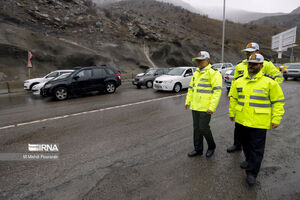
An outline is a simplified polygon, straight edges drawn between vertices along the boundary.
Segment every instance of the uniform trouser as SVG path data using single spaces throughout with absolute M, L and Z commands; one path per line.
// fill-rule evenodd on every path
M 203 138 L 204 136 L 206 140 L 208 145 L 208 149 L 215 149 L 216 147 L 209 124 L 210 123 L 211 115 L 206 113 L 207 112 L 195 111 L 193 109 L 192 114 L 193 118 L 193 122 L 194 136 L 193 135 L 194 143 L 194 147 L 197 152 L 203 152 Z
M 238 132 L 236 127 L 237 125 L 237 123 L 235 123 L 234 134 L 234 145 L 239 148 L 241 147 L 240 136 Z
M 236 123 L 236 128 L 239 133 L 240 139 L 243 149 L 244 154 L 248 163 L 248 165 L 246 169 L 246 173 L 254 175 L 255 177 L 258 175 L 261 165 L 264 153 L 265 144 L 266 138 L 266 134 L 267 130 L 265 129 L 252 128 L 244 126 L 240 124 Z

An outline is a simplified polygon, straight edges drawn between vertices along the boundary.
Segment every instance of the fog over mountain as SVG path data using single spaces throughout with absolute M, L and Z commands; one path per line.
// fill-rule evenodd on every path
M 197 14 L 206 15 L 210 18 L 221 20 L 223 19 L 223 8 L 221 7 L 199 6 L 190 4 L 182 0 L 156 0 L 158 1 L 170 3 L 174 5 L 179 6 Z M 251 21 L 257 20 L 264 17 L 284 15 L 286 13 L 267 13 L 251 12 L 243 10 L 230 8 L 226 7 L 226 19 L 234 22 L 241 23 L 247 23 Z M 96 4 L 100 6 L 104 6 L 121 1 L 125 1 L 123 0 L 93 0 Z

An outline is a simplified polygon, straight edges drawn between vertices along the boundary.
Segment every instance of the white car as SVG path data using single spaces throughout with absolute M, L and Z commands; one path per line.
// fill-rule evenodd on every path
M 213 68 L 217 69 L 222 75 L 222 77 L 224 77 L 226 72 L 227 71 L 231 69 L 234 69 L 234 65 L 233 67 L 232 63 L 215 63 L 217 64 L 213 64 L 212 67 Z
M 176 67 L 171 70 L 165 75 L 160 76 L 155 79 L 154 82 L 153 88 L 156 90 L 161 90 L 178 92 L 182 90 L 180 89 L 188 88 L 191 80 L 192 76 L 196 69 L 196 67 Z
M 46 82 L 65 73 L 70 73 L 74 70 L 57 70 L 55 71 L 54 71 L 41 78 L 38 78 L 26 80 L 24 82 L 24 90 L 26 90 L 30 91 L 34 85 L 44 82 Z
M 55 78 L 50 79 L 48 80 L 35 85 L 32 87 L 32 91 L 34 95 L 41 95 L 41 91 L 40 91 L 42 87 L 51 80 L 53 80 L 62 79 L 67 77 L 72 73 L 64 73 L 59 76 Z

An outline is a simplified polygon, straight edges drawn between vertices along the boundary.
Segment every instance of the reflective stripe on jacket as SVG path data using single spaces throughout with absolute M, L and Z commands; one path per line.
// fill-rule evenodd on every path
M 284 113 L 284 95 L 280 86 L 277 82 L 270 78 L 265 76 L 261 70 L 254 78 L 250 79 L 249 75 L 243 77 L 236 80 L 232 86 L 231 91 L 229 111 L 229 117 L 235 117 L 236 122 L 245 126 L 254 128 L 269 129 L 271 124 L 271 123 L 280 124 L 280 122 Z
M 185 103 L 186 105 L 190 105 L 190 109 L 192 110 L 199 111 L 205 111 L 205 113 L 208 109 L 214 112 L 215 112 L 221 96 L 222 90 L 222 76 L 220 72 L 211 68 L 211 64 L 207 65 L 204 69 L 200 71 L 198 67 L 194 73 L 189 86 L 188 92 Z

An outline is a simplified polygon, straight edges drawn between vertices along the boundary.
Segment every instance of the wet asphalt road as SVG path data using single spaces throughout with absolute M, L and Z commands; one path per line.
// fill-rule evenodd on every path
M 243 159 L 242 152 L 230 154 L 226 153 L 226 148 L 232 144 L 234 124 L 228 120 L 228 100 L 224 89 L 217 112 L 212 116 L 211 127 L 217 146 L 215 155 L 209 159 L 203 157 L 188 158 L 187 153 L 193 149 L 192 140 L 192 122 L 191 111 L 184 110 L 185 90 L 178 95 L 167 92 L 156 92 L 151 89 L 144 89 L 138 90 L 133 87 L 120 87 L 114 95 L 104 95 L 94 94 L 67 100 L 63 102 L 53 101 L 49 98 L 43 99 L 35 97 L 28 93 L 22 94 L 0 95 L 0 148 L 0 153 L 28 153 L 28 144 L 59 144 L 59 160 L 47 161 L 0 161 L 0 199 L 109 199 L 224 199 L 228 200 L 239 199 L 251 200 L 256 199 L 266 200 L 281 199 L 289 200 L 300 199 L 300 107 L 299 103 L 300 91 L 300 81 L 290 81 L 282 83 L 287 102 L 285 106 L 286 111 L 282 124 L 278 129 L 268 131 L 265 154 L 258 180 L 258 184 L 250 189 L 245 182 L 245 172 L 238 166 Z M 1 129 L 9 125 L 13 127 Z

